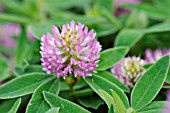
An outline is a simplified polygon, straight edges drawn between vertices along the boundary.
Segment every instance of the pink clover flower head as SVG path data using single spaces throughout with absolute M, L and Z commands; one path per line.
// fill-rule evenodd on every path
M 124 58 L 121 60 L 111 68 L 111 72 L 123 83 L 127 86 L 131 88 L 132 88 L 140 76 L 144 71 L 143 64 L 144 66 L 144 61 L 138 57 L 132 56 L 134 57 L 128 57 Z
M 164 56 L 170 54 L 170 49 L 165 50 L 164 48 L 164 50 L 160 49 L 157 49 L 153 51 L 151 49 L 147 49 L 145 52 L 145 62 L 148 63 L 154 63 Z
M 84 78 L 88 76 L 93 76 L 88 72 L 95 72 L 95 68 L 96 68 L 99 61 L 98 59 L 100 56 L 99 54 L 101 50 L 101 46 L 99 42 L 95 39 L 96 33 L 92 30 L 88 31 L 88 27 L 78 22 L 77 26 L 74 21 L 72 21 L 68 24 L 63 25 L 61 31 L 55 26 L 52 27 L 53 35 L 49 33 L 46 34 L 41 37 L 41 52 L 40 52 L 42 57 L 41 59 L 43 67 L 43 71 L 44 69 L 48 74 L 53 73 L 55 73 L 58 77 L 61 76 L 64 78 L 70 74 L 73 74 L 76 78 L 77 76 L 81 76 Z
M 4 24 L 0 25 L 0 44 L 1 44 L 8 47 L 12 48 L 16 47 L 16 43 L 14 39 L 11 37 L 16 36 L 18 36 L 20 33 L 20 25 L 15 23 L 7 23 L 9 24 Z

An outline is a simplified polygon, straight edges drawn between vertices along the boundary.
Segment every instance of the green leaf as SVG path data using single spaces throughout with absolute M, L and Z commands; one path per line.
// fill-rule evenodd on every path
M 170 25 L 169 23 L 163 23 L 156 25 L 152 26 L 149 28 L 142 30 L 129 29 L 125 29 L 120 32 L 116 38 L 115 43 L 114 45 L 117 46 L 127 46 L 132 47 L 142 38 L 144 34 L 151 33 L 163 32 L 170 31 L 169 25 Z
M 59 81 L 59 79 L 54 78 L 54 79 L 46 81 L 39 86 L 39 87 L 35 89 L 34 93 L 27 107 L 26 112 L 27 113 L 44 113 L 50 109 L 50 107 L 46 101 L 44 100 L 42 92 L 44 91 L 48 91 L 54 94 L 57 94 L 58 96 L 60 86 Z
M 100 61 L 97 68 L 96 69 L 96 70 L 101 71 L 108 69 L 111 67 L 125 56 L 129 50 L 129 48 L 127 47 L 117 47 L 109 49 L 108 49 L 101 52 L 101 55 L 99 59 Z
M 168 22 L 164 23 L 161 23 L 150 27 L 143 31 L 146 33 L 151 33 L 164 32 L 170 31 L 170 26 L 169 28 L 170 24 L 170 23 L 166 23 Z
M 85 6 L 85 5 L 90 3 L 93 1 L 89 0 L 83 0 L 79 1 L 75 0 L 63 0 L 65 1 L 61 0 L 56 0 L 58 1 L 54 0 L 45 0 L 46 5 L 51 11 L 51 6 L 52 8 L 63 9 L 69 9 L 74 7 L 78 7 L 81 8 Z
M 109 109 L 108 113 L 114 113 L 114 109 L 112 104 L 111 107 Z
M 22 31 L 21 34 L 18 38 L 18 42 L 16 50 L 16 52 L 15 56 L 16 54 L 15 58 L 16 64 L 17 66 L 21 66 L 22 67 L 23 60 L 25 60 L 25 54 L 24 54 L 27 49 L 26 48 L 26 44 L 28 43 L 28 39 L 26 34 L 26 30 L 25 27 L 22 27 Z
M 16 75 L 19 75 L 24 74 L 25 69 L 28 65 L 30 63 L 33 64 L 39 62 L 40 56 L 39 52 L 40 50 L 40 43 L 37 41 L 32 41 L 30 45 L 30 39 L 29 41 L 26 35 L 26 31 L 24 30 L 23 30 L 21 35 L 19 35 L 21 36 L 17 38 L 18 40 L 18 44 L 16 49 L 15 58 L 15 63 L 16 61 L 15 66 L 16 64 L 15 69 L 14 71 Z M 24 26 L 23 29 L 25 29 Z M 25 66 L 22 65 L 24 64 Z M 39 71 L 34 71 L 37 72 Z M 41 72 L 43 72 L 42 70 Z M 29 60 L 29 63 L 28 62 Z
M 147 69 L 154 64 L 150 63 L 149 64 L 145 64 L 143 67 L 146 69 Z
M 170 103 L 162 101 L 156 101 L 151 103 L 145 107 L 141 109 L 136 111 L 136 113 L 159 113 L 163 112 L 163 109 L 165 109 L 165 105 L 168 104 L 170 104 Z
M 116 26 L 116 28 L 120 29 L 122 26 L 118 19 L 114 17 L 113 12 L 109 12 L 107 9 L 103 8 L 101 11 L 102 15 L 106 17 L 110 22 L 111 23 Z M 104 0 L 102 0 L 102 1 L 103 1 Z M 112 7 L 112 9 L 113 9 L 113 8 Z
M 8 78 L 9 77 L 9 73 L 10 69 L 9 71 L 9 65 L 7 59 L 5 58 L 0 54 L 0 67 L 1 65 L 0 72 L 1 75 L 0 76 L 0 81 L 2 81 Z
M 31 93 L 42 83 L 47 80 L 51 79 L 55 76 L 51 75 L 44 74 L 38 73 L 30 73 L 32 74 L 27 74 L 16 78 L 5 84 L 0 87 L 0 99 L 5 99 L 18 97 L 30 94 Z
M 59 109 L 61 109 L 59 107 L 55 107 L 51 109 L 46 112 L 47 113 L 59 113 Z
M 143 34 L 144 34 L 142 30 L 127 29 L 125 29 L 121 31 L 116 38 L 115 42 L 115 46 L 125 46 L 132 47 L 133 46 L 142 38 Z
M 28 24 L 30 22 L 30 18 L 29 20 L 28 18 L 24 16 L 11 14 L 5 13 L 0 13 L 0 20 L 4 21 L 13 22 L 24 24 Z
M 93 27 L 92 25 L 93 29 L 95 29 L 96 33 L 97 33 L 97 37 L 100 37 L 98 38 L 109 35 L 114 34 L 117 30 L 115 26 L 109 23 L 103 23 L 97 26 L 95 26 Z
M 96 0 L 96 3 L 99 5 L 100 9 L 105 9 L 109 11 L 109 12 L 113 14 L 113 0 L 109 0 L 105 1 L 101 0 Z
M 169 67 L 168 73 L 166 78 L 166 82 L 169 83 L 170 83 L 170 69 Z M 154 64 L 146 64 L 145 63 L 144 68 L 147 69 Z
M 8 113 L 16 113 L 18 109 L 21 102 L 21 98 L 17 99 L 17 100 L 14 104 L 11 109 Z
M 100 71 L 96 74 L 103 78 L 108 80 L 116 85 L 122 90 L 125 92 L 130 92 L 130 89 L 127 87 L 114 76 L 116 75 L 112 75 L 110 72 L 106 71 Z
M 63 99 L 60 97 L 48 92 L 43 92 L 44 97 L 47 102 L 50 106 L 54 108 L 55 107 L 60 107 L 60 113 L 91 113 L 78 105 L 72 102 L 65 99 Z
M 60 89 L 61 91 L 65 91 L 70 90 L 70 87 L 64 82 L 66 81 L 61 81 L 60 84 Z
M 169 83 L 170 83 L 170 69 L 169 67 L 168 73 L 166 78 L 166 82 Z
M 161 12 L 166 15 L 166 14 L 170 14 L 170 9 L 169 8 L 170 2 L 167 0 L 161 1 L 163 0 L 157 0 L 153 2 L 155 3 L 154 4 L 155 8 L 156 8 Z
M 113 90 L 111 90 L 111 91 L 113 98 L 113 104 L 115 113 L 125 113 L 126 110 L 124 105 L 118 94 Z
M 9 10 L 10 10 L 10 12 L 19 14 L 20 15 L 31 17 L 32 17 L 32 12 L 30 11 L 34 10 L 34 13 L 38 13 L 37 12 L 33 6 L 35 5 L 36 4 L 33 5 L 34 4 L 30 4 L 32 5 L 31 7 L 29 6 L 28 5 L 28 1 L 26 4 L 26 0 L 22 1 L 12 0 L 2 0 L 3 7 L 4 7 Z
M 13 106 L 17 99 L 16 98 L 14 99 L 6 100 L 2 102 L 1 101 L 0 107 L 1 113 L 7 113 L 11 108 L 11 106 Z
M 25 73 L 38 72 L 45 73 L 45 71 L 41 69 L 43 68 L 42 65 L 30 65 L 26 67 L 25 72 Z
M 126 108 L 129 108 L 129 103 L 127 97 L 124 92 L 120 89 L 114 84 L 107 80 L 101 77 L 94 74 L 92 74 L 94 75 L 90 77 L 85 79 L 85 80 L 90 87 L 101 97 L 101 93 L 100 95 L 99 90 L 103 90 L 107 92 L 107 93 L 111 95 L 110 89 L 113 89 L 120 97 L 124 104 Z
M 104 101 L 97 95 L 89 95 L 85 97 L 82 97 L 78 98 L 78 102 L 82 105 L 88 108 L 92 108 L 96 110 L 97 110 L 100 105 L 104 104 Z
M 169 15 L 164 13 L 157 8 L 153 6 L 155 5 L 146 4 L 142 3 L 144 4 L 137 4 L 139 5 L 135 4 L 127 4 L 126 7 L 137 10 L 145 12 L 145 13 L 151 17 L 151 18 L 160 20 L 165 19 L 169 19 L 170 17 Z
M 138 110 L 149 104 L 156 96 L 162 87 L 164 82 L 166 78 L 169 67 L 169 55 L 165 56 L 159 60 L 153 65 L 140 77 L 138 81 L 135 85 L 132 91 L 131 98 L 131 103 L 132 107 L 134 110 Z
M 41 69 L 43 68 L 42 65 L 29 65 L 24 68 L 22 67 L 15 67 L 14 73 L 16 74 L 14 75 L 20 76 L 24 74 L 33 73 L 37 72 L 40 73 L 45 73 L 43 74 L 47 73 L 43 70 Z
M 82 89 L 74 91 L 72 94 L 78 97 L 82 97 L 90 95 L 94 93 L 94 91 L 90 88 L 84 88 L 86 89 Z
M 98 92 L 99 92 L 101 96 L 100 96 L 106 103 L 108 107 L 109 109 L 113 103 L 114 105 L 114 101 L 112 97 L 113 96 L 110 96 L 107 92 L 103 90 L 99 90 Z
M 52 23 L 48 22 L 42 22 L 44 23 L 39 23 L 28 25 L 27 29 L 39 40 L 41 40 L 42 35 L 47 33 L 48 32 L 52 32 Z
M 17 100 L 19 98 L 15 98 L 13 99 L 1 100 L 0 107 L 0 113 L 8 113 L 11 109 L 14 104 Z M 21 105 L 22 105 L 26 105 L 27 104 L 29 99 L 30 99 L 30 95 L 25 95 L 27 96 L 24 96 L 21 98 L 22 102 L 21 100 Z M 19 109 L 23 107 L 21 106 L 20 107 Z

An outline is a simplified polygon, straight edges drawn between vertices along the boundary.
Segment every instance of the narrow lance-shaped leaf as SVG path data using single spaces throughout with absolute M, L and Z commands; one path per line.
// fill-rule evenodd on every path
M 168 104 L 170 104 L 170 103 L 163 101 L 155 101 L 151 103 L 145 107 L 141 109 L 136 111 L 136 113 L 159 113 L 163 112 L 164 108 L 165 110 L 165 105 Z
M 131 47 L 135 45 L 143 36 L 144 32 L 143 34 L 143 31 L 139 30 L 129 29 L 125 29 L 121 31 L 116 38 L 115 43 L 114 45 L 117 46 L 126 46 Z
M 100 24 L 100 26 L 96 26 L 95 31 L 97 32 L 97 36 L 98 38 L 110 35 L 110 34 L 114 34 L 117 30 L 117 29 L 113 24 L 107 23 L 102 23 L 104 24 Z
M 3 5 L 3 7 L 4 7 L 9 10 L 13 12 L 14 13 L 19 14 L 17 15 L 22 15 L 28 18 L 33 16 L 31 12 L 33 10 L 35 12 L 36 12 L 35 9 L 31 9 L 25 1 L 10 0 L 1 0 Z M 32 3 L 31 5 L 33 5 Z
M 31 93 L 42 83 L 47 80 L 51 79 L 55 76 L 52 75 L 50 75 L 39 73 L 30 73 L 32 74 L 27 74 L 16 78 L 5 84 L 0 87 L 0 99 L 5 99 L 18 97 L 30 94 Z
M 81 8 L 92 2 L 91 0 L 83 0 L 79 1 L 75 0 L 64 0 L 66 1 L 60 0 L 55 1 L 57 0 L 49 0 L 51 1 L 45 0 L 46 3 L 45 4 L 47 5 L 47 9 L 48 7 L 51 11 L 52 7 L 54 9 L 58 8 L 59 9 L 69 9 L 74 7 L 78 7 Z
M 130 92 L 130 89 L 121 82 L 114 76 L 116 75 L 112 75 L 110 72 L 106 71 L 100 71 L 96 74 L 103 78 L 108 80 L 116 85 L 122 90 L 125 92 Z
M 22 27 L 22 31 L 20 36 L 19 37 L 17 42 L 17 46 L 15 56 L 15 61 L 17 66 L 21 66 L 22 68 L 22 65 L 21 65 L 23 61 L 25 58 L 24 52 L 26 51 L 26 44 L 28 43 L 28 39 L 26 33 L 26 28 L 24 27 Z
M 166 82 L 169 83 L 170 83 L 170 69 L 169 67 L 168 73 L 166 78 Z M 147 69 L 154 64 L 147 64 L 143 66 L 145 67 L 143 68 Z M 164 87 L 164 86 L 163 85 L 163 87 Z
M 110 89 L 112 89 L 119 95 L 121 99 L 124 104 L 125 107 L 128 108 L 130 107 L 129 104 L 127 97 L 123 91 L 115 85 L 113 84 L 109 81 L 101 77 L 94 74 L 92 74 L 94 75 L 89 78 L 86 78 L 85 80 L 94 91 L 100 96 L 102 95 L 99 93 L 99 90 L 103 90 L 107 92 L 107 93 L 111 95 Z
M 25 72 L 26 73 L 36 72 L 45 73 L 45 71 L 41 69 L 43 68 L 42 65 L 30 65 L 26 67 Z
M 43 70 L 41 69 L 43 68 L 42 65 L 28 65 L 27 67 L 27 64 L 23 70 L 23 67 L 15 67 L 14 74 L 15 72 L 15 75 L 19 76 L 30 73 L 36 73 L 34 72 L 39 73 L 47 73 Z
M 101 97 L 106 103 L 108 107 L 109 108 L 110 108 L 114 101 L 112 97 L 105 91 L 103 90 L 99 90 L 99 92 L 101 96 Z
M 164 82 L 166 78 L 169 67 L 169 55 L 165 56 L 159 60 L 153 65 L 140 77 L 138 81 L 135 85 L 132 91 L 131 98 L 131 103 L 132 107 L 134 110 L 138 110 L 142 108 L 151 102 L 156 96 L 160 90 L 163 85 Z
M 48 91 L 54 94 L 57 94 L 58 96 L 60 86 L 59 85 L 59 79 L 55 78 L 54 79 L 46 81 L 39 86 L 34 92 L 34 93 L 27 107 L 26 112 L 27 113 L 44 113 L 50 109 L 50 107 L 46 101 L 44 100 L 42 92 L 44 91 Z
M 3 100 L 3 102 L 1 102 L 0 107 L 0 113 L 8 113 L 11 109 L 14 104 L 18 99 L 19 98 L 13 98 L 15 99 L 11 99 Z M 28 99 L 31 97 L 28 95 L 26 96 L 24 96 L 20 99 L 22 100 L 21 103 L 22 105 L 26 103 L 28 103 Z
M 28 24 L 30 21 L 30 19 L 24 16 L 11 14 L 5 13 L 1 13 L 0 16 L 0 20 L 11 22 L 14 22 L 24 24 Z
M 100 61 L 97 68 L 95 69 L 101 71 L 111 68 L 109 67 L 111 67 L 126 55 L 129 50 L 129 48 L 127 47 L 115 47 L 117 48 L 113 48 L 105 50 L 101 52 L 101 55 L 99 59 Z
M 60 107 L 60 113 L 91 113 L 78 105 L 72 102 L 65 99 L 63 99 L 60 97 L 48 92 L 43 92 L 44 97 L 47 102 L 52 108 L 56 107 Z
M 18 109 L 21 102 L 21 98 L 17 99 L 17 100 L 14 104 L 11 109 L 8 113 L 16 113 Z
M 159 19 L 157 20 L 161 19 L 159 20 L 165 19 L 169 19 L 170 17 L 170 16 L 163 13 L 162 11 L 158 10 L 158 8 L 157 8 L 152 5 L 141 3 L 143 4 L 137 4 L 139 5 L 135 4 L 127 4 L 126 7 L 137 10 L 144 12 L 152 18 L 155 19 Z M 165 1 L 167 0 L 163 0 Z
M 7 59 L 5 59 L 0 53 L 0 66 L 1 64 L 0 72 L 1 76 L 0 74 L 0 81 L 2 81 L 9 77 L 9 65 Z
M 1 101 L 0 107 L 1 112 L 0 110 L 0 112 L 3 113 L 7 113 L 11 108 L 11 106 L 13 106 L 17 99 L 17 98 L 13 99 L 6 100 L 2 102 Z
M 124 105 L 118 94 L 113 90 L 111 90 L 112 96 L 113 96 L 113 100 L 114 112 L 117 113 L 125 113 L 126 110 Z
M 166 82 L 169 83 L 170 83 L 170 69 L 169 67 L 168 73 L 166 78 Z
M 145 33 L 151 33 L 164 32 L 170 31 L 170 26 L 169 28 L 170 24 L 170 23 L 160 23 L 162 24 L 158 24 L 150 27 L 146 29 L 145 28 Z

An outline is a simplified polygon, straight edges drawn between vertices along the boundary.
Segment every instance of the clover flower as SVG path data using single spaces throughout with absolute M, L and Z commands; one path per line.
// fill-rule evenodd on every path
M 136 82 L 142 73 L 143 73 L 144 69 L 143 67 L 144 61 L 138 57 L 132 56 L 134 57 L 128 57 L 124 58 L 116 64 L 115 64 L 111 70 L 112 73 L 116 76 L 117 76 L 118 79 L 127 86 L 131 88 L 133 87 L 133 86 Z
M 145 52 L 145 62 L 148 63 L 154 63 L 161 58 L 166 55 L 170 54 L 170 49 L 165 50 L 159 49 L 155 49 L 157 50 L 153 51 L 149 49 L 148 48 Z
M 43 71 L 44 69 L 48 74 L 50 73 L 54 73 L 58 76 L 62 76 L 64 79 L 67 75 L 71 74 L 75 76 L 75 77 L 80 76 L 85 77 L 90 76 L 92 75 L 88 72 L 95 72 L 95 68 L 96 68 L 99 61 L 98 59 L 100 56 L 99 54 L 101 50 L 101 46 L 99 42 L 95 39 L 96 33 L 92 30 L 91 29 L 88 33 L 88 27 L 78 22 L 77 26 L 74 21 L 71 21 L 70 24 L 66 24 L 62 26 L 61 33 L 59 30 L 56 26 L 52 26 L 53 36 L 49 33 L 46 34 L 41 37 L 41 52 L 40 52 L 42 57 L 41 59 L 43 67 Z
M 0 25 L 0 44 L 5 46 L 8 47 L 12 48 L 16 47 L 16 43 L 14 39 L 11 37 L 16 36 L 20 34 L 20 28 L 19 24 L 13 23 L 6 23 L 8 24 L 4 24 Z

